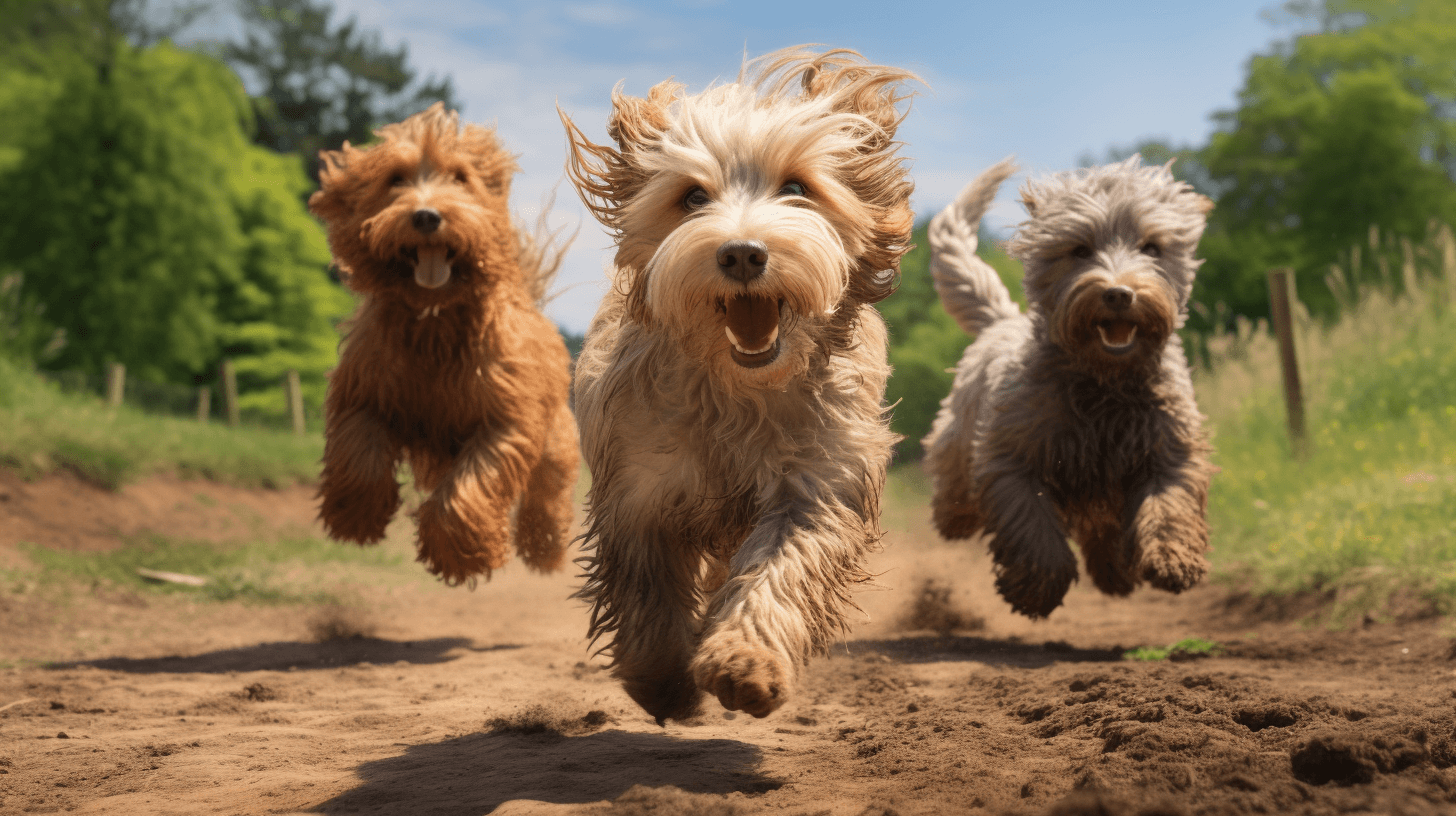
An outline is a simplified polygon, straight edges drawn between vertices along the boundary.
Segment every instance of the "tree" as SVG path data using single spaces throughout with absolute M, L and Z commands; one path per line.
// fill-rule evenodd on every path
M 247 141 L 248 101 L 236 76 L 218 61 L 164 44 L 140 50 L 118 41 L 102 72 L 82 63 L 68 70 L 58 94 L 37 119 L 20 148 L 24 157 L 0 177 L 0 266 L 20 273 L 20 308 L 29 315 L 38 307 L 47 326 L 64 331 L 64 344 L 46 366 L 99 371 L 106 362 L 118 361 L 145 378 L 183 382 L 210 375 L 224 354 L 240 357 L 239 368 L 262 376 L 288 361 L 318 384 L 332 361 L 336 337 L 329 323 L 348 312 L 349 298 L 326 280 L 328 254 L 321 229 L 305 211 L 300 198 L 309 183 L 296 157 L 280 157 Z
M 317 155 L 320 149 L 336 149 L 345 139 L 357 144 L 371 140 L 373 128 L 411 115 L 438 101 L 459 110 L 450 78 L 420 80 L 407 63 L 407 48 L 402 44 L 391 51 L 376 32 L 361 29 L 353 17 L 336 27 L 331 24 L 332 7 L 322 0 L 239 0 L 239 10 L 245 25 L 244 41 L 221 44 L 219 54 L 262 91 L 253 98 L 258 143 L 278 152 L 304 154 L 312 176 L 317 176 Z
M 1259 317 L 1267 314 L 1266 270 L 1276 266 L 1294 266 L 1300 298 L 1317 314 L 1333 316 L 1338 306 L 1323 281 L 1331 264 L 1374 229 L 1421 240 L 1430 222 L 1456 219 L 1456 7 L 1445 0 L 1331 0 L 1286 4 L 1285 11 L 1319 23 L 1319 30 L 1252 58 L 1237 109 L 1214 115 L 1220 127 L 1200 154 L 1218 199 L 1201 249 L 1206 259 L 1193 298 L 1207 305 L 1224 303 L 1228 313 Z

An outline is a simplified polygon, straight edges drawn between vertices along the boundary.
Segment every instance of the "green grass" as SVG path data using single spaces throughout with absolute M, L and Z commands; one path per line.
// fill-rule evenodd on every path
M 1214 479 L 1209 510 L 1217 578 L 1257 594 L 1322 593 L 1333 599 L 1332 618 L 1338 622 L 1359 614 L 1449 614 L 1456 610 L 1456 308 L 1456 269 L 1434 270 L 1404 298 L 1370 292 L 1354 312 L 1330 328 L 1304 324 L 1299 346 L 1307 400 L 1307 454 L 1297 459 L 1289 441 L 1274 343 L 1261 328 L 1244 326 L 1235 336 L 1221 338 L 1219 360 L 1196 382 L 1201 405 L 1210 416 L 1220 472 Z
M 99 553 L 73 553 L 36 546 L 21 547 L 32 565 L 27 568 L 11 569 L 1 575 L 13 590 L 45 586 L 65 589 L 80 584 L 159 595 L 181 595 L 214 602 L 238 601 L 265 604 L 296 603 L 338 603 L 337 588 L 351 579 L 377 583 L 409 568 L 401 551 L 386 547 L 365 548 L 308 538 L 295 538 L 227 545 L 154 538 L 133 541 L 116 550 Z M 201 587 L 152 581 L 138 575 L 138 567 L 207 578 L 207 584 Z
M 31 478 L 58 469 L 68 469 L 97 484 L 113 489 L 139 477 L 164 472 L 249 486 L 278 486 L 315 480 L 323 446 L 321 433 L 296 436 L 287 432 L 248 427 L 234 428 L 171 417 L 147 415 L 127 406 L 109 410 L 99 399 L 64 392 L 22 367 L 0 357 L 0 464 Z
M 1177 656 L 1214 655 L 1221 651 L 1221 645 L 1214 641 L 1196 638 L 1188 638 L 1166 647 L 1142 647 L 1124 652 L 1123 659 L 1137 661 L 1157 661 L 1166 660 Z

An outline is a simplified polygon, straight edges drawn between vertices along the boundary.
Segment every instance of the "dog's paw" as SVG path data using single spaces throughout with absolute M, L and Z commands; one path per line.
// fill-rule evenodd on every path
M 625 692 L 661 725 L 668 719 L 682 721 L 696 716 L 700 709 L 700 692 L 690 676 L 683 674 L 672 673 L 664 675 L 660 674 L 649 676 L 627 676 L 621 673 Z
M 417 512 L 418 526 L 418 560 L 426 565 L 427 569 L 451 585 L 470 582 L 481 575 L 488 579 L 493 571 L 505 565 L 509 557 L 509 529 L 502 524 L 480 528 L 473 527 L 443 507 L 440 502 L 432 500 L 424 503 Z
M 1139 563 L 1139 576 L 1155 588 L 1174 593 L 1179 593 L 1199 583 L 1206 575 L 1210 566 L 1203 554 L 1178 545 L 1159 543 L 1145 549 Z
M 743 711 L 757 718 L 765 717 L 783 705 L 788 698 L 793 682 L 792 667 L 780 654 L 747 643 L 735 634 L 719 632 L 706 640 L 692 666 L 692 672 L 698 687 L 715 695 L 726 709 Z

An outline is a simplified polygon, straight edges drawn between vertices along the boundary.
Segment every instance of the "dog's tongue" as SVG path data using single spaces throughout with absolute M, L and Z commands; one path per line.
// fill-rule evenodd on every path
M 414 268 L 414 278 L 417 284 L 428 289 L 438 288 L 448 283 L 451 273 L 451 267 L 447 260 L 447 248 L 430 246 L 418 248 L 418 259 Z
M 778 336 L 779 310 L 777 300 L 750 296 L 740 296 L 726 302 L 726 327 L 728 338 L 741 352 L 752 354 L 765 352 L 772 348 Z

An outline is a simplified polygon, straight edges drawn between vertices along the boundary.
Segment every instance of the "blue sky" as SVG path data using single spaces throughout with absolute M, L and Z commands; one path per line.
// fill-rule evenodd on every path
M 336 0 L 340 20 L 352 15 L 381 33 L 387 43 L 407 42 L 416 68 L 452 76 L 467 119 L 496 124 L 506 146 L 522 155 L 514 196 L 516 208 L 529 212 L 561 180 L 565 138 L 554 108 L 559 103 L 594 140 L 603 140 L 611 88 L 621 80 L 633 95 L 672 75 L 696 91 L 714 79 L 732 79 L 746 50 L 749 56 L 804 42 L 857 49 L 872 61 L 909 68 L 926 80 L 900 133 L 918 187 L 913 202 L 920 216 L 931 216 L 980 170 L 1014 152 L 1027 172 L 1040 173 L 1075 167 L 1081 157 L 1150 137 L 1200 144 L 1212 130 L 1211 112 L 1232 107 L 1249 57 L 1292 32 L 1264 19 L 1270 0 L 1053 2 L 1045 0 L 987 3 L 811 3 L 699 0 L 668 2 L 557 2 L 497 3 L 472 0 L 433 0 L 429 3 Z M 584 331 L 603 291 L 611 240 L 581 206 L 568 184 L 561 183 L 553 213 L 555 223 L 581 226 L 547 312 L 568 330 Z M 1007 185 L 987 220 L 990 227 L 1008 231 L 1023 215 L 1013 198 L 1020 176 Z

